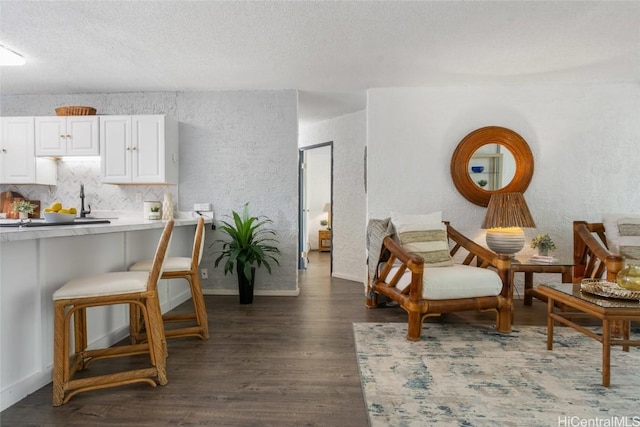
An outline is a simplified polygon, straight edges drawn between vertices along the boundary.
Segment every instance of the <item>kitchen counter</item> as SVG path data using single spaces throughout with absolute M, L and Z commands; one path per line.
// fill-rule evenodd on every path
M 57 237 L 61 237 L 78 236 L 131 231 L 156 229 L 162 229 L 165 224 L 163 220 L 145 220 L 138 214 L 136 215 L 126 215 L 115 218 L 105 218 L 111 223 L 94 223 L 78 225 L 58 226 L 18 227 L 0 227 L 0 244 L 6 242 Z M 187 216 L 191 214 L 185 213 L 174 219 L 176 226 L 195 225 L 198 218 Z M 211 223 L 210 219 L 205 221 Z
M 72 278 L 117 271 L 125 271 L 136 261 L 152 258 L 166 221 L 142 219 L 141 213 L 130 216 L 106 217 L 111 223 L 103 224 L 34 227 L 30 228 L 1 227 L 0 233 L 0 411 L 51 382 L 53 355 L 53 309 L 52 296 L 56 289 Z M 128 336 L 128 306 L 115 306 L 93 308 L 88 311 L 89 340 L 101 346 L 110 346 Z M 191 256 L 196 220 L 188 214 L 176 219 L 168 256 Z M 184 280 L 172 280 L 170 286 L 166 278 L 158 282 L 159 301 L 163 313 L 171 310 L 190 298 L 189 284 Z

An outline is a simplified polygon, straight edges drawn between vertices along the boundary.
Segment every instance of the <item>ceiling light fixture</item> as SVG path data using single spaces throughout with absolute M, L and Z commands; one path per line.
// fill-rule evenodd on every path
M 0 45 L 0 66 L 21 66 L 25 64 L 25 59 L 21 55 L 10 49 L 1 44 Z

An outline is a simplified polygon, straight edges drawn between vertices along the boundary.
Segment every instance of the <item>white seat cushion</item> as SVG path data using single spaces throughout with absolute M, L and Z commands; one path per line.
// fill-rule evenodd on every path
M 436 300 L 457 299 L 499 295 L 502 289 L 502 282 L 498 274 L 493 270 L 465 265 L 457 264 L 449 267 L 424 267 L 422 299 Z M 396 287 L 399 291 L 409 285 L 411 278 L 411 272 L 407 270 Z M 389 281 L 400 267 L 394 267 L 387 277 Z
M 169 257 L 166 258 L 163 270 L 164 272 L 187 271 L 191 270 L 191 258 L 185 257 Z M 149 271 L 154 261 L 152 259 L 139 261 L 130 267 L 129 271 Z
M 149 272 L 140 271 L 130 272 L 114 272 L 91 276 L 82 277 L 71 280 L 53 293 L 53 300 L 113 295 L 143 292 L 147 289 L 147 285 L 149 276 Z

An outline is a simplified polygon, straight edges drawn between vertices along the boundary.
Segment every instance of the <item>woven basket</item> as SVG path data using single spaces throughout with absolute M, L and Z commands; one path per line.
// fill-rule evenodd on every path
M 613 298 L 629 300 L 640 300 L 640 291 L 629 290 L 619 287 L 616 283 L 598 279 L 583 279 L 581 282 L 581 290 L 585 292 L 608 298 Z
M 55 108 L 56 116 L 74 116 L 91 115 L 95 115 L 97 110 L 93 107 L 79 106 L 65 106 L 61 107 Z

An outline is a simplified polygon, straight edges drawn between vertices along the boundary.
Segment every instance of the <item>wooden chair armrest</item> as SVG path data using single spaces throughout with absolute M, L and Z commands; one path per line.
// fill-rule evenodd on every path
M 468 253 L 462 264 L 471 265 L 475 259 L 475 266 L 482 268 L 492 267 L 495 268 L 502 281 L 503 285 L 501 295 L 511 301 L 513 297 L 511 265 L 511 260 L 508 254 L 498 254 L 478 244 L 458 231 L 445 221 L 447 228 L 448 238 L 456 243 L 451 250 L 451 255 L 454 256 L 460 248 L 465 249 Z
M 406 264 L 413 272 L 418 268 L 422 268 L 424 264 L 424 260 L 420 257 L 409 253 L 390 237 L 386 237 L 383 242 L 384 248 L 389 251 L 390 254 L 403 264 Z
M 468 263 L 465 258 L 464 264 L 470 265 L 473 258 L 477 259 L 477 266 L 485 268 L 489 266 L 492 266 L 499 269 L 510 269 L 510 259 L 508 256 L 500 255 L 478 244 L 461 233 L 451 226 L 448 221 L 444 223 L 447 225 L 447 232 L 450 239 L 455 242 L 455 246 L 452 248 L 451 253 L 452 257 L 461 248 L 465 249 L 469 254 L 466 258 L 471 258 Z
M 411 280 L 410 285 L 401 294 L 408 294 L 411 301 L 418 301 L 422 299 L 423 274 L 424 270 L 424 262 L 423 258 L 410 254 L 400 246 L 390 237 L 386 237 L 383 241 L 383 253 L 388 252 L 389 256 L 378 276 L 378 280 L 375 286 L 383 286 L 390 289 L 396 288 L 395 287 L 407 269 L 411 272 Z M 394 266 L 396 266 L 396 260 L 400 261 L 401 264 L 399 269 L 391 279 L 387 277 Z M 384 293 L 388 296 L 393 297 L 393 293 Z
M 601 278 L 606 270 L 606 276 L 608 281 L 615 281 L 617 274 L 624 266 L 624 257 L 612 254 L 604 245 L 604 243 L 595 238 L 593 233 L 597 233 L 602 238 L 603 234 L 602 225 L 598 223 L 594 224 L 589 224 L 584 221 L 574 221 L 573 226 L 574 254 L 574 282 L 578 282 L 586 276 L 593 278 Z

